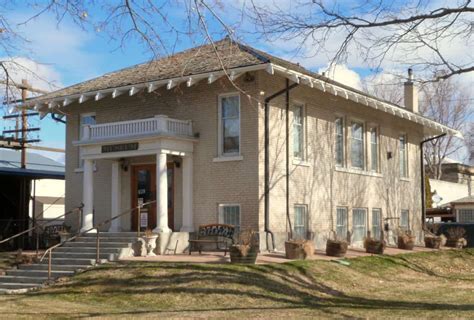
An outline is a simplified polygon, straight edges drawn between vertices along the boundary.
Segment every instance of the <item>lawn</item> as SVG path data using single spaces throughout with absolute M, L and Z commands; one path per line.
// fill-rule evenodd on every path
M 48 288 L 27 294 L 0 296 L 0 311 L 2 318 L 41 317 L 121 317 L 144 316 L 148 317 L 243 318 L 287 319 L 325 317 L 416 318 L 474 318 L 474 249 L 406 254 L 395 256 L 376 256 L 351 259 L 349 266 L 327 261 L 303 261 L 275 264 L 249 266 L 205 264 L 163 263 L 119 263 L 104 265 L 99 268 L 82 273 Z

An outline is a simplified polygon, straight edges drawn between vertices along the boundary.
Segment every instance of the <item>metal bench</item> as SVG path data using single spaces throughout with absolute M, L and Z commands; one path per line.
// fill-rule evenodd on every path
M 199 226 L 199 227 L 196 239 L 189 240 L 189 256 L 193 250 L 193 247 L 197 247 L 197 251 L 201 254 L 202 250 L 202 246 L 205 244 L 216 244 L 216 249 L 219 250 L 219 244 L 225 244 L 224 253 L 225 256 L 228 250 L 229 238 L 231 243 L 235 242 L 233 238 L 234 238 L 235 228 L 233 225 L 221 224 L 210 224 L 208 225 L 203 225 Z M 213 238 L 215 239 L 208 239 Z

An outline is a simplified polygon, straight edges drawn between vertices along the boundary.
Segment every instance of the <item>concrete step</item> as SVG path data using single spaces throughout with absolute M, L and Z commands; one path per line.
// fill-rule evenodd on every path
M 99 239 L 100 242 L 119 242 L 132 243 L 136 241 L 137 237 L 114 237 L 104 236 L 100 236 Z M 77 239 L 76 237 L 76 242 L 84 242 L 95 243 L 97 238 L 95 237 L 78 237 Z
M 74 259 L 68 258 L 54 258 L 53 256 L 52 260 L 52 264 L 55 265 L 69 265 L 74 264 L 84 266 L 91 266 L 96 264 L 96 259 L 94 258 L 72 258 Z M 48 258 L 46 258 L 40 263 L 44 264 L 48 264 Z M 102 259 L 98 262 L 100 263 L 104 263 L 108 260 L 106 259 Z
M 137 237 L 137 232 L 100 232 L 100 236 L 115 237 Z M 96 237 L 96 233 L 87 233 L 82 235 L 80 236 L 82 237 Z M 145 232 L 141 232 L 142 235 Z
M 129 242 L 101 242 L 100 245 L 101 248 L 129 248 L 133 245 Z M 73 241 L 75 242 L 68 242 L 64 244 L 64 247 L 91 247 L 91 242 Z
M 54 250 L 53 253 L 60 252 L 65 252 L 84 253 L 95 253 L 96 251 L 96 247 L 94 246 L 90 246 L 88 247 L 59 247 Z M 118 254 L 121 252 L 122 248 L 104 248 L 100 245 L 100 253 Z
M 48 276 L 48 270 L 20 270 L 14 269 L 16 270 L 7 270 L 5 274 L 13 276 L 36 277 L 43 277 L 43 278 Z M 52 270 L 51 274 L 53 278 L 72 276 L 75 272 L 73 271 L 64 271 Z
M 0 276 L 0 283 L 34 283 L 41 284 L 47 281 L 49 279 L 46 277 L 38 277 L 20 276 L 16 276 L 6 275 L 4 276 Z
M 0 288 L 5 289 L 14 290 L 30 288 L 38 287 L 41 285 L 37 283 L 0 283 Z
M 78 270 L 87 268 L 87 266 L 81 265 L 76 265 L 70 264 L 72 265 L 52 265 L 52 270 L 55 271 L 71 271 L 73 272 Z M 37 264 L 21 265 L 19 266 L 19 270 L 48 270 L 48 265 L 47 263 L 45 264 Z
M 96 253 L 94 252 L 88 252 L 84 253 L 78 252 L 54 252 L 53 251 L 52 256 L 54 262 L 54 259 L 59 258 L 69 259 L 73 261 L 77 259 L 96 259 Z M 116 260 L 119 255 L 119 253 L 103 253 L 101 249 L 99 252 L 99 258 L 101 259 Z

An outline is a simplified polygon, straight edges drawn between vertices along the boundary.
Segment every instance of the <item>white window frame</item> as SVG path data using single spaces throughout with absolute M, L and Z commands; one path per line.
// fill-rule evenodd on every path
M 399 135 L 398 143 L 399 153 L 399 169 L 400 177 L 403 178 L 407 178 L 409 177 L 408 160 L 408 139 L 406 134 L 403 133 Z M 402 148 L 401 140 L 403 137 L 404 145 L 404 151 L 402 156 Z M 404 158 L 404 166 L 402 171 L 402 169 L 402 157 Z
M 368 209 L 363 207 L 355 207 L 353 208 L 352 209 L 352 236 L 353 240 L 352 242 L 356 245 L 360 245 L 363 243 L 364 239 L 367 235 L 367 227 Z M 358 211 L 356 210 L 360 210 L 364 212 L 365 213 L 364 218 L 364 231 L 362 235 L 362 239 L 359 239 L 355 240 L 354 235 L 355 237 L 355 228 L 354 221 L 355 211 Z
M 294 207 L 294 216 L 293 233 L 293 237 L 294 237 L 296 233 L 297 235 L 296 228 L 303 228 L 304 230 L 302 237 L 302 239 L 306 239 L 307 238 L 307 234 L 309 230 L 309 225 L 308 206 L 305 204 L 295 204 Z M 304 217 L 303 218 L 303 225 L 297 225 L 296 222 L 297 221 L 296 216 L 297 208 L 302 208 Z
M 346 144 L 346 138 L 345 134 L 346 130 L 345 125 L 345 120 L 344 116 L 337 116 L 335 120 L 334 121 L 334 133 L 335 137 L 334 146 L 334 157 L 335 163 L 337 167 L 344 167 L 345 165 L 346 152 L 345 148 Z M 342 156 L 341 163 L 338 163 L 337 156 L 337 149 L 338 141 L 337 136 L 338 138 L 337 127 L 337 123 L 339 119 L 341 121 L 342 131 L 341 136 L 342 134 L 342 146 L 341 144 L 342 152 Z
M 221 94 L 218 97 L 218 157 L 237 157 L 241 155 L 241 137 L 242 133 L 241 126 L 241 103 L 240 94 L 237 92 L 233 92 L 229 93 Z M 238 99 L 238 107 L 239 115 L 238 119 L 239 123 L 239 148 L 238 152 L 224 153 L 224 140 L 223 136 L 224 132 L 223 128 L 222 109 L 222 98 L 237 97 Z
M 368 131 L 368 138 L 369 148 L 368 152 L 370 159 L 368 166 L 370 172 L 379 172 L 380 170 L 380 139 L 379 128 L 376 126 L 371 126 Z M 375 131 L 375 137 L 376 141 L 374 144 L 372 140 L 372 135 Z M 373 147 L 375 144 L 375 156 L 373 152 Z M 374 158 L 376 162 L 375 164 L 375 168 L 374 169 L 373 164 Z
M 339 238 L 346 239 L 347 239 L 347 232 L 349 229 L 349 214 L 348 207 L 342 206 L 337 206 L 336 209 L 336 234 Z M 339 210 L 344 210 L 345 214 L 345 225 L 343 224 L 338 224 L 338 220 L 339 222 L 338 216 Z M 345 229 L 343 230 L 343 234 L 340 234 L 337 230 L 341 228 Z
M 457 209 L 457 219 L 456 221 L 460 223 L 474 223 L 474 208 L 459 208 L 461 209 Z M 468 215 L 470 219 L 467 219 L 461 218 L 464 214 Z
M 238 207 L 239 209 L 239 218 L 238 225 L 235 225 L 236 229 L 236 234 L 237 236 L 240 231 L 241 225 L 242 212 L 240 203 L 220 203 L 222 204 L 218 204 L 218 222 L 222 224 L 224 224 L 224 208 L 227 207 Z
M 298 160 L 303 161 L 306 159 L 306 124 L 306 108 L 304 103 L 299 102 L 295 102 L 293 103 L 292 112 L 293 117 L 292 126 L 292 131 L 293 157 Z M 296 132 L 295 127 L 297 125 L 295 119 L 295 109 L 297 108 L 301 108 L 301 124 L 299 124 L 301 127 L 302 135 L 300 143 L 301 151 L 301 157 L 295 156 L 295 147 L 294 140 Z
M 372 208 L 371 213 L 371 236 L 373 239 L 380 240 L 381 232 L 383 227 L 382 220 L 383 218 L 382 213 L 382 209 L 380 208 Z M 374 219 L 375 215 L 378 215 L 378 218 L 379 222 L 377 227 L 374 223 Z
M 352 169 L 365 171 L 366 165 L 367 167 L 366 154 L 366 140 L 365 142 L 366 137 L 365 130 L 366 126 L 364 122 L 356 119 L 352 119 L 354 120 L 351 120 L 350 131 L 350 165 Z M 353 165 L 353 160 L 354 162 L 352 148 L 353 150 L 353 140 L 355 140 L 354 136 L 353 135 L 353 125 L 356 124 L 361 125 L 362 129 L 361 141 L 362 149 L 362 167 L 358 167 Z
M 405 231 L 409 231 L 410 229 L 410 211 L 407 209 L 402 209 L 400 212 L 400 218 L 399 225 L 400 229 L 401 229 Z M 407 224 L 405 225 L 403 224 L 402 226 L 403 219 L 402 217 L 405 212 L 407 216 L 406 219 Z
M 81 140 L 83 135 L 85 124 L 83 124 L 83 119 L 87 117 L 94 117 L 95 121 L 95 125 L 97 123 L 96 114 L 95 112 L 91 112 L 87 113 L 83 113 L 79 115 L 79 129 L 78 136 L 79 140 Z M 82 158 L 82 150 L 80 146 L 78 146 L 78 168 L 80 169 L 75 171 L 79 171 L 83 169 L 84 163 L 83 159 Z M 91 124 L 86 124 L 88 125 L 90 125 Z

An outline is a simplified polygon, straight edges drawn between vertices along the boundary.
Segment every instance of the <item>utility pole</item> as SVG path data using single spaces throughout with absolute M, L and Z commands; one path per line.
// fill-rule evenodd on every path
M 26 112 L 25 108 L 22 108 L 21 115 L 22 126 L 21 135 L 21 168 L 24 169 L 26 168 L 26 150 L 25 145 L 26 137 L 26 133 L 28 125 L 27 121 Z M 27 91 L 28 83 L 26 79 L 22 79 L 22 83 L 21 94 L 22 102 L 25 103 L 27 98 Z

